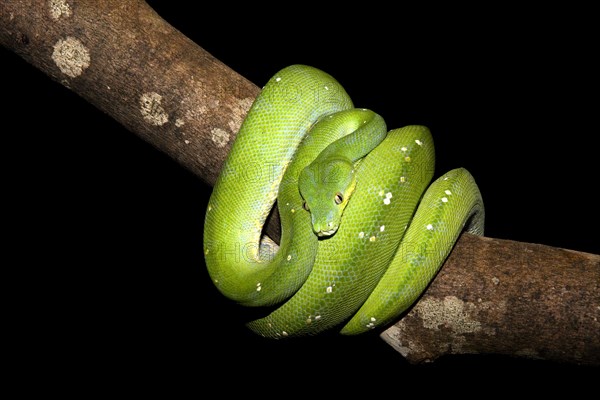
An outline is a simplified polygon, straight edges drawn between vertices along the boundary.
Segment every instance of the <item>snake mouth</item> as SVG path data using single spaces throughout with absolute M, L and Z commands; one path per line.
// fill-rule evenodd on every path
M 322 237 L 327 237 L 332 235 L 337 231 L 337 227 L 327 230 L 320 230 L 316 232 L 317 236 Z
M 312 220 L 312 229 L 314 233 L 320 238 L 325 238 L 334 235 L 338 229 L 340 225 L 336 219 L 334 215 L 326 214 L 323 212 L 316 212 L 311 212 Z

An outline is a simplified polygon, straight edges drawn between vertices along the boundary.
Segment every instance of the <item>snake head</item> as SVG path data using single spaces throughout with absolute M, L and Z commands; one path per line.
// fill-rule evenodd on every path
M 304 200 L 303 208 L 311 213 L 313 232 L 320 237 L 332 236 L 339 227 L 342 215 L 355 188 L 356 184 L 354 172 L 354 165 L 346 159 L 329 159 L 324 161 L 314 162 L 304 168 L 300 174 L 298 183 L 300 192 Z

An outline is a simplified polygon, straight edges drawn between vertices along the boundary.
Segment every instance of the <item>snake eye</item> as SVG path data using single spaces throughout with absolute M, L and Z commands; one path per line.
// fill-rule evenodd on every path
M 337 205 L 340 205 L 343 201 L 343 194 L 339 192 L 335 194 L 334 200 Z
M 306 201 L 304 201 L 302 206 L 306 211 L 310 211 L 309 207 Z

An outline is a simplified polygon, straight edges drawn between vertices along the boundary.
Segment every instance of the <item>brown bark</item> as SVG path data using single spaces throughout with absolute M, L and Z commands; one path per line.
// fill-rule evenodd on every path
M 177 161 L 210 185 L 214 183 L 232 141 L 259 88 L 221 63 L 160 18 L 143 0 L 78 1 L 70 0 L 39 0 L 17 1 L 8 0 L 0 3 L 0 42 L 57 81 L 66 86 Z
M 118 121 L 130 130 L 173 158 L 208 184 L 213 184 L 242 120 L 260 89 L 217 60 L 164 21 L 143 1 L 30 0 L 26 1 L 5 1 L 0 4 L 0 42 L 5 46 Z M 383 338 L 413 363 L 433 359 L 443 354 L 474 353 L 493 353 L 596 365 L 600 364 L 600 256 L 538 245 L 478 237 L 465 234 L 425 295 L 405 317 L 382 334 Z M 276 221 L 266 230 L 273 238 L 279 237 Z
M 600 365 L 600 256 L 541 245 L 480 237 L 464 234 L 439 273 L 422 298 L 404 318 L 381 334 L 382 338 L 412 362 L 428 361 L 445 354 L 479 353 L 512 355 L 530 358 Z

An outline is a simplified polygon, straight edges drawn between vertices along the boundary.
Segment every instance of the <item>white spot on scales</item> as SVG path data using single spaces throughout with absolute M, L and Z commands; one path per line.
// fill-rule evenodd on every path
M 314 319 L 312 315 L 308 315 L 307 319 L 306 320 L 306 324 L 308 325 L 312 324 L 313 321 L 317 321 L 322 318 L 320 317 L 322 316 L 318 315 L 314 316 Z
M 326 293 L 330 294 L 331 293 L 332 293 L 335 286 L 335 283 L 332 283 L 331 285 L 326 288 Z
M 391 203 L 391 199 L 393 196 L 391 192 L 389 192 L 385 194 L 385 199 L 384 197 L 383 202 L 385 205 L 389 205 Z
M 370 322 L 365 325 L 367 328 L 371 329 L 375 328 L 376 317 L 370 317 Z

